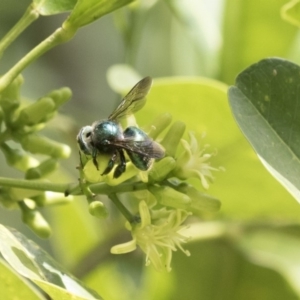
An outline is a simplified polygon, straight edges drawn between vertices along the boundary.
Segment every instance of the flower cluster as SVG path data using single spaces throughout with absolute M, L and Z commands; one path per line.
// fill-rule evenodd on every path
M 71 150 L 69 146 L 55 141 L 38 133 L 56 114 L 59 107 L 71 98 L 71 89 L 65 88 L 55 90 L 35 101 L 24 101 L 20 95 L 20 89 L 24 79 L 20 75 L 0 93 L 0 149 L 4 155 L 8 165 L 24 173 L 24 178 L 29 181 L 44 178 L 52 172 L 58 167 L 58 159 L 69 157 Z M 16 206 L 21 209 L 23 221 L 40 237 L 48 237 L 51 231 L 49 225 L 38 210 L 38 206 L 44 206 L 52 203 L 57 203 L 57 199 L 53 200 L 52 196 L 42 191 L 33 189 L 21 190 L 17 188 L 0 186 L 0 201 L 3 206 L 10 208 Z M 41 154 L 47 157 L 43 160 L 37 159 L 35 154 Z M 69 199 L 64 198 L 62 193 L 60 196 L 61 202 L 68 202 Z
M 157 211 L 157 216 L 151 218 L 150 211 L 145 201 L 141 201 L 139 204 L 140 223 L 128 224 L 130 230 L 133 238 L 130 242 L 114 246 L 111 250 L 112 253 L 117 254 L 127 253 L 135 250 L 137 245 L 139 246 L 146 255 L 146 263 L 147 267 L 151 262 L 157 271 L 165 269 L 170 272 L 171 268 L 172 251 L 176 251 L 178 248 L 189 257 L 190 253 L 182 248 L 181 243 L 186 243 L 189 238 L 179 233 L 185 227 L 181 224 L 186 220 L 188 214 L 182 210 L 167 210 L 166 208 L 162 208 Z
M 178 249 L 187 255 L 191 255 L 188 251 L 183 249 L 182 244 L 189 240 L 188 236 L 183 235 L 182 230 L 186 227 L 185 223 L 189 215 L 201 215 L 205 211 L 217 211 L 220 206 L 220 201 L 200 191 L 185 181 L 192 177 L 198 178 L 204 189 L 208 189 L 209 181 L 213 180 L 212 172 L 219 170 L 211 166 L 210 159 L 214 154 L 207 153 L 207 145 L 202 146 L 204 136 L 202 136 L 200 144 L 193 133 L 189 132 L 189 142 L 184 139 L 185 125 L 181 122 L 175 122 L 168 129 L 163 138 L 159 140 L 159 136 L 171 123 L 170 115 L 164 114 L 154 121 L 147 131 L 149 136 L 159 142 L 165 149 L 165 157 L 155 162 L 149 171 L 140 171 L 128 160 L 125 173 L 116 179 L 112 177 L 112 172 L 104 176 L 100 175 L 101 170 L 97 171 L 92 162 L 88 160 L 83 169 L 86 179 L 92 182 L 101 182 L 102 189 L 107 185 L 115 187 L 116 194 L 122 192 L 122 186 L 127 187 L 131 185 L 133 191 L 142 189 L 145 193 L 132 201 L 139 204 L 135 214 L 132 218 L 121 201 L 116 204 L 124 214 L 128 221 L 126 228 L 131 231 L 132 241 L 114 246 L 110 251 L 115 254 L 120 254 L 132 251 L 138 247 L 146 254 L 146 265 L 152 264 L 158 270 L 171 270 L 172 253 Z M 103 168 L 107 165 L 108 157 L 98 156 L 98 164 Z M 110 199 L 115 201 L 119 198 L 115 196 Z M 95 203 L 91 201 L 90 207 Z

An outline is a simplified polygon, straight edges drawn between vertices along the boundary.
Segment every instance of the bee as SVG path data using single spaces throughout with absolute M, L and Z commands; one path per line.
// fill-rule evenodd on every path
M 158 143 L 154 141 L 143 131 L 137 127 L 131 126 L 123 130 L 119 122 L 123 118 L 139 110 L 147 103 L 145 98 L 151 88 L 152 80 L 150 77 L 145 77 L 135 85 L 123 99 L 119 105 L 108 118 L 109 119 L 94 122 L 91 126 L 85 126 L 81 128 L 77 136 L 77 142 L 82 153 L 91 156 L 95 167 L 99 170 L 97 159 L 98 155 L 104 154 L 111 155 L 107 166 L 101 175 L 105 175 L 111 172 L 117 162 L 118 164 L 114 171 L 113 177 L 117 178 L 123 174 L 126 170 L 126 164 L 125 151 L 133 164 L 140 170 L 145 171 L 149 169 L 154 159 L 159 159 L 164 157 L 165 153 L 164 149 Z

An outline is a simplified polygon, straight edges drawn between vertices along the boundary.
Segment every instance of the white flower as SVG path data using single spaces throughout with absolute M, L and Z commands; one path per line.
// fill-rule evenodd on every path
M 206 149 L 208 145 L 201 147 L 197 140 L 192 132 L 189 132 L 190 144 L 185 140 L 181 140 L 184 150 L 180 155 L 177 160 L 177 166 L 174 171 L 174 175 L 183 180 L 187 179 L 191 177 L 196 177 L 200 179 L 203 187 L 208 190 L 209 186 L 208 179 L 212 181 L 213 179 L 212 171 L 216 171 L 220 170 L 211 166 L 209 160 L 214 154 L 205 153 Z
M 188 214 L 184 211 L 178 209 L 176 210 L 168 210 L 164 208 L 156 212 L 157 219 L 151 221 L 150 211 L 145 201 L 140 201 L 139 208 L 141 222 L 131 226 L 131 232 L 133 240 L 127 243 L 114 246 L 111 250 L 112 253 L 117 254 L 126 253 L 135 250 L 137 245 L 141 248 L 146 255 L 146 263 L 147 267 L 151 262 L 158 271 L 166 270 L 168 271 L 172 270 L 170 266 L 172 257 L 172 251 L 177 251 L 177 247 L 189 257 L 190 253 L 182 248 L 181 243 L 187 242 L 188 238 L 180 233 L 180 230 L 184 228 L 182 224 L 185 220 Z

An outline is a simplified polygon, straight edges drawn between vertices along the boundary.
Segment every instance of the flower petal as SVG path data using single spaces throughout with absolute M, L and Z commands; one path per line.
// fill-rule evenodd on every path
M 110 252 L 113 254 L 122 254 L 131 252 L 135 250 L 136 248 L 136 242 L 134 239 L 128 242 L 116 245 L 111 248 Z
M 141 225 L 140 223 L 141 228 L 143 228 L 151 224 L 151 218 L 150 214 L 149 209 L 145 201 L 141 201 L 139 204 L 139 211 L 141 219 Z

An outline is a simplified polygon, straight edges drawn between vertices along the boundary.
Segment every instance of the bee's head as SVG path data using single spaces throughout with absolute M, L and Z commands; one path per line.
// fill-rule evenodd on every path
M 77 142 L 81 151 L 85 154 L 88 155 L 92 155 L 92 147 L 93 149 L 91 138 L 93 127 L 89 126 L 86 126 L 81 128 L 77 136 Z

